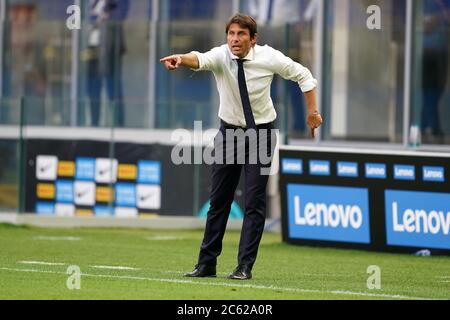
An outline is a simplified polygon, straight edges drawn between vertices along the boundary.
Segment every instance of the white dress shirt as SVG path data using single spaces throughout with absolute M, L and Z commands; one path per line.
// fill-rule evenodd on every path
M 297 82 L 304 93 L 313 90 L 317 85 L 317 81 L 308 69 L 268 45 L 263 46 L 255 45 L 244 59 L 247 60 L 244 64 L 246 82 L 253 114 L 257 125 L 273 122 L 277 116 L 270 94 L 271 83 L 275 74 L 279 75 L 285 79 Z M 212 71 L 215 77 L 220 99 L 219 118 L 229 124 L 241 127 L 246 127 L 246 124 L 239 89 L 237 76 L 238 68 L 236 60 L 238 57 L 232 54 L 227 44 L 214 48 L 210 51 L 205 53 L 193 52 L 198 58 L 200 67 L 195 71 Z

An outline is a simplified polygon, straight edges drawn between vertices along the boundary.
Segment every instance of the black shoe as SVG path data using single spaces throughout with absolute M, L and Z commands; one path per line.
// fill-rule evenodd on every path
M 237 280 L 250 280 L 252 277 L 251 268 L 247 265 L 239 265 L 233 273 L 228 276 L 228 279 Z
M 194 270 L 191 272 L 184 275 L 186 277 L 200 277 L 198 278 L 205 277 L 216 277 L 216 266 L 200 265 L 196 265 Z

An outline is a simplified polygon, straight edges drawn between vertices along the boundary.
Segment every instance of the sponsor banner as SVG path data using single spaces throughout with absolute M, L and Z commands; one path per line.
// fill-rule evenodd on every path
M 156 185 L 137 185 L 137 208 L 140 209 L 159 210 L 161 207 L 161 187 Z
M 96 201 L 99 202 L 106 203 L 113 202 L 114 200 L 114 192 L 112 188 L 110 187 L 97 187 L 96 190 Z
M 76 161 L 76 179 L 79 180 L 93 181 L 95 180 L 96 168 L 96 160 L 93 158 L 78 158 Z
M 294 174 L 299 175 L 303 174 L 303 161 L 299 159 L 292 159 L 284 158 L 286 159 L 282 159 L 282 173 L 287 174 Z
M 73 182 L 71 181 L 67 181 L 61 180 L 56 182 L 56 201 L 62 203 L 73 203 L 74 201 L 74 191 Z
M 110 160 L 112 159 L 98 158 L 97 157 L 96 162 L 95 181 L 98 183 L 102 183 L 106 184 L 115 183 L 117 179 L 117 172 L 118 162 L 116 159 Z
M 111 206 L 114 211 L 115 206 L 128 207 L 133 203 L 140 214 L 154 213 L 159 215 L 196 216 L 204 203 L 208 202 L 210 191 L 210 168 L 207 164 L 198 165 L 194 171 L 192 165 L 176 165 L 171 161 L 173 146 L 156 144 L 139 144 L 126 142 L 116 142 L 112 151 L 110 142 L 89 140 L 31 139 L 26 148 L 25 189 L 25 212 L 35 212 L 37 202 L 53 202 L 61 204 L 73 204 L 76 208 L 89 209 L 94 212 L 96 207 Z M 38 183 L 49 184 L 54 184 L 54 197 L 47 195 L 43 198 L 39 198 L 37 192 Z M 128 183 L 134 185 L 135 193 L 124 191 L 118 198 L 116 194 L 116 187 L 117 183 Z M 157 197 L 146 198 L 145 194 L 138 199 L 138 185 L 145 185 L 152 186 L 149 191 Z M 236 202 L 243 207 L 244 198 L 240 190 L 245 189 L 242 181 L 238 186 Z M 89 186 L 89 193 L 83 196 L 83 192 L 77 182 L 87 182 L 95 184 Z M 72 203 L 70 203 L 70 185 L 62 183 L 57 189 L 57 181 L 73 181 Z M 192 183 L 180 183 L 180 181 L 189 182 L 194 180 L 199 182 L 199 189 L 192 189 Z M 98 215 L 105 210 L 97 209 Z M 112 191 L 104 188 L 109 187 Z
M 37 197 L 40 199 L 48 200 L 52 200 L 55 199 L 55 188 L 54 184 L 42 183 L 38 183 L 37 186 Z
M 286 146 L 280 148 L 280 164 L 285 169 L 280 171 L 279 188 L 282 199 L 282 227 L 283 239 L 291 244 L 331 246 L 392 252 L 414 253 L 422 249 L 429 249 L 433 255 L 450 255 L 450 176 L 450 156 L 444 153 L 406 152 L 374 150 L 374 152 L 354 149 L 320 148 Z M 302 175 L 292 174 L 290 170 L 300 169 L 289 161 L 303 162 L 307 166 Z M 331 163 L 329 176 L 327 162 Z
M 409 165 L 394 165 L 394 179 L 399 180 L 405 180 L 412 181 L 416 179 L 415 176 L 415 166 Z
M 90 209 L 76 209 L 75 215 L 78 217 L 92 217 L 93 215 L 93 211 Z
M 114 215 L 114 208 L 108 208 L 108 203 L 122 207 L 135 207 L 140 210 L 161 210 L 162 205 L 161 200 L 161 163 L 157 161 L 146 160 L 138 161 L 138 165 L 130 164 L 119 164 L 118 159 L 81 157 L 73 161 L 58 161 L 57 156 L 36 156 L 36 178 L 50 181 L 57 177 L 71 178 L 74 180 L 57 180 L 53 183 L 36 182 L 36 198 L 42 200 L 55 200 L 58 204 L 56 209 L 42 206 L 41 212 L 57 211 L 59 216 L 92 215 L 92 209 L 97 216 Z M 75 207 L 91 207 L 89 212 L 75 211 Z M 129 182 L 116 183 L 119 180 L 129 180 Z M 138 179 L 143 183 L 136 185 Z
M 365 168 L 365 174 L 366 178 L 373 179 L 386 179 L 387 177 L 386 165 L 381 163 L 366 163 Z
M 95 216 L 102 217 L 109 217 L 113 216 L 114 212 L 114 211 L 113 207 L 98 205 L 99 206 L 95 206 L 94 209 Z
M 423 169 L 423 180 L 429 182 L 445 182 L 445 168 L 443 167 L 429 166 L 424 166 Z
M 450 225 L 450 193 L 438 193 L 411 191 L 385 190 L 386 224 L 387 244 L 390 245 L 426 248 L 445 249 L 450 249 L 450 237 L 449 233 Z
M 72 161 L 60 161 L 58 164 L 58 175 L 59 177 L 72 178 L 75 176 L 75 163 Z
M 289 237 L 293 238 L 326 241 L 335 241 L 366 244 L 370 243 L 370 237 L 368 195 L 368 190 L 363 188 L 332 187 L 308 185 L 296 184 L 287 184 Z
M 115 200 L 116 206 L 123 207 L 136 207 L 136 187 L 134 184 L 124 183 L 117 183 L 115 187 Z
M 36 178 L 39 180 L 48 181 L 52 181 L 56 180 L 57 176 L 58 157 L 54 156 L 50 156 L 40 155 L 42 156 L 37 156 L 36 161 Z
M 118 218 L 137 218 L 138 216 L 138 210 L 135 208 L 117 207 L 115 209 L 115 216 Z
M 75 206 L 71 204 L 59 203 L 58 202 L 55 206 L 55 210 L 56 216 L 65 217 L 73 217 L 75 214 Z
M 94 182 L 77 181 L 74 183 L 75 187 L 75 204 L 79 206 L 94 206 L 95 202 L 96 191 L 96 186 Z
M 358 177 L 358 163 L 354 162 L 338 162 L 337 165 L 337 175 L 341 177 L 351 177 L 355 178 Z
M 43 181 L 51 181 L 59 177 L 70 178 L 74 180 L 56 180 L 54 184 L 41 182 L 36 184 L 36 197 L 40 200 L 53 200 L 57 202 L 57 213 L 62 216 L 85 215 L 89 216 L 93 214 L 101 216 L 108 215 L 114 215 L 114 208 L 110 208 L 105 205 L 110 203 L 120 207 L 134 207 L 138 210 L 161 210 L 161 161 L 139 160 L 137 165 L 131 164 L 119 164 L 118 159 L 80 157 L 73 161 L 58 161 L 56 156 L 38 155 L 36 159 L 36 179 Z M 91 207 L 89 212 L 75 211 L 75 207 Z M 41 212 L 49 212 L 51 208 L 42 206 Z M 129 182 L 117 183 L 117 180 L 128 180 Z M 137 181 L 141 181 L 140 185 L 136 185 Z M 56 211 L 53 204 L 52 212 Z
M 330 174 L 330 161 L 315 160 L 311 160 L 309 163 L 309 169 L 310 175 L 325 176 L 329 176 Z
M 138 183 L 143 184 L 154 184 L 158 185 L 161 184 L 161 163 L 158 161 L 139 161 L 138 164 Z
M 55 211 L 55 205 L 54 203 L 42 202 L 37 202 L 36 205 L 36 213 L 39 215 L 54 215 Z
M 137 166 L 132 164 L 119 164 L 118 169 L 118 179 L 121 180 L 133 180 L 133 181 L 137 179 Z

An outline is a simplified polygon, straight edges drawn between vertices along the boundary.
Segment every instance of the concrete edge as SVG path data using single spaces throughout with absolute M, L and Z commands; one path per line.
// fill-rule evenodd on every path
M 193 217 L 163 217 L 141 218 L 125 218 L 103 217 L 68 217 L 40 216 L 33 214 L 0 213 L 0 223 L 4 223 L 16 225 L 27 225 L 37 227 L 60 228 L 120 228 L 143 229 L 159 229 L 166 230 L 171 229 L 188 230 L 203 229 L 205 225 L 206 220 Z M 270 232 L 281 233 L 281 226 L 278 219 L 268 219 L 266 222 L 266 232 Z M 227 227 L 228 230 L 241 230 L 242 225 L 242 221 L 238 220 L 229 220 Z

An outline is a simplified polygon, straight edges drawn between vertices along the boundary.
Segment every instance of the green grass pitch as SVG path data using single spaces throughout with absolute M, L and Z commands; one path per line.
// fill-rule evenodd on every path
M 218 262 L 218 278 L 190 279 L 182 277 L 183 272 L 191 271 L 195 264 L 202 236 L 202 231 L 182 231 L 111 229 L 49 229 L 0 225 L 0 299 L 90 299 L 229 300 L 366 299 L 450 299 L 450 257 L 418 257 L 402 254 L 388 254 L 349 250 L 303 247 L 284 244 L 279 234 L 265 233 L 260 247 L 258 259 L 253 271 L 254 280 L 242 282 L 227 280 L 227 275 L 235 268 L 239 236 L 239 232 L 227 231 L 224 241 L 223 252 Z M 367 270 L 373 264 L 380 268 L 381 289 L 368 290 L 367 283 L 370 275 Z M 67 272 L 69 266 L 79 266 L 81 273 L 79 290 L 70 290 L 67 285 L 70 276 Z

